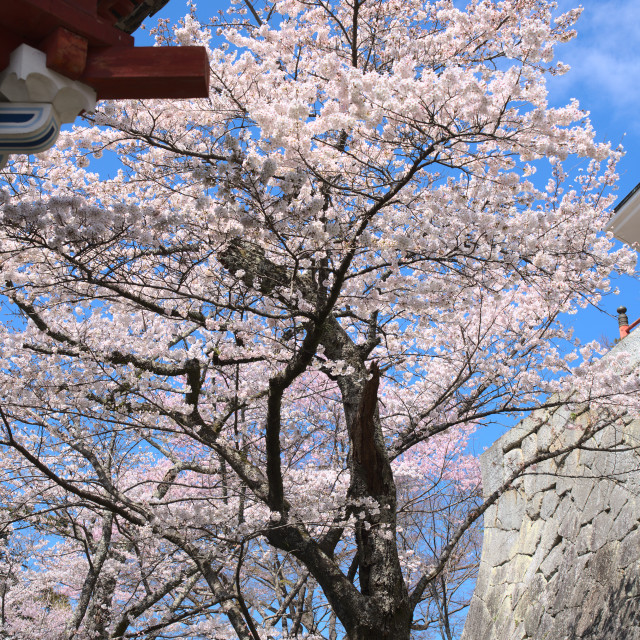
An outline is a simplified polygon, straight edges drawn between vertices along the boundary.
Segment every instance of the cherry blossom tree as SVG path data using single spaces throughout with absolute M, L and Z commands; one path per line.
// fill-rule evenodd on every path
M 565 402 L 590 403 L 611 421 L 622 411 L 637 411 L 637 379 L 598 365 L 598 344 L 577 348 L 558 316 L 599 300 L 612 270 L 633 272 L 634 256 L 600 233 L 610 216 L 618 150 L 598 142 L 577 102 L 556 109 L 547 105 L 546 77 L 567 71 L 555 58 L 555 46 L 573 37 L 578 10 L 559 15 L 547 0 L 475 0 L 463 9 L 450 0 L 285 0 L 261 4 L 244 1 L 202 23 L 192 14 L 174 29 L 163 23 L 156 32 L 159 44 L 203 43 L 210 47 L 211 98 L 184 103 L 128 101 L 104 105 L 42 158 L 16 161 L 4 171 L 0 263 L 4 311 L 0 344 L 0 406 L 2 455 L 2 624 L 6 637 L 80 638 L 167 637 L 204 638 L 450 639 L 477 561 L 478 519 L 499 493 L 480 503 L 476 460 L 465 452 L 470 433 L 502 415 Z

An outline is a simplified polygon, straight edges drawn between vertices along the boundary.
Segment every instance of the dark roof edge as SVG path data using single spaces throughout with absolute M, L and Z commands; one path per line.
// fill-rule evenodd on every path
M 126 33 L 131 34 L 138 29 L 144 20 L 148 17 L 152 16 L 165 6 L 170 0 L 143 0 L 143 2 L 137 5 L 132 12 L 125 16 L 121 17 L 115 26 Z
M 640 189 L 640 183 L 639 183 L 614 207 L 614 213 L 617 213 Z

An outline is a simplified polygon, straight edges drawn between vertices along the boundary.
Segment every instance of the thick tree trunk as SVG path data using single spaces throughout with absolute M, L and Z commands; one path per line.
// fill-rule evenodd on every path
M 351 453 L 351 483 L 348 496 L 354 503 L 367 505 L 355 508 L 357 516 L 356 537 L 358 552 L 359 579 L 361 592 L 370 598 L 371 612 L 355 629 L 349 631 L 349 637 L 355 640 L 375 639 L 409 639 L 412 616 L 408 593 L 397 554 L 396 539 L 396 488 L 384 444 L 377 403 L 380 372 L 377 363 L 371 363 L 370 377 L 363 385 L 357 410 L 351 421 L 350 437 L 352 446 Z
M 286 510 L 282 510 L 283 518 L 266 534 L 271 544 L 296 556 L 309 570 L 323 590 L 337 616 L 345 627 L 349 640 L 409 640 L 412 614 L 408 591 L 401 570 L 396 543 L 396 490 L 379 416 L 377 397 L 381 371 L 374 362 L 368 372 L 365 363 L 368 352 L 354 343 L 335 317 L 329 315 L 322 323 L 320 341 L 329 360 L 346 362 L 354 372 L 337 378 L 341 393 L 351 446 L 349 458 L 351 481 L 348 494 L 352 513 L 357 516 L 356 535 L 360 591 L 347 579 L 332 557 L 332 549 L 328 551 L 309 536 L 304 527 L 288 521 Z M 245 283 L 268 295 L 278 286 L 290 286 L 292 280 L 286 269 L 268 260 L 263 249 L 237 239 L 220 256 L 221 263 L 232 273 L 242 270 Z M 316 306 L 318 293 L 315 283 L 306 275 L 294 277 L 296 286 L 310 304 Z
M 87 635 L 94 640 L 109 640 L 109 629 L 111 618 L 112 602 L 117 584 L 115 576 L 110 575 L 99 576 L 96 586 L 91 606 L 88 613 Z

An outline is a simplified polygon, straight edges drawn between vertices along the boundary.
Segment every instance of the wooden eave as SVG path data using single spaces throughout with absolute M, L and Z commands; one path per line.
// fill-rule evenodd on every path
M 0 71 L 8 65 L 11 52 L 23 43 L 45 52 L 49 68 L 74 80 L 78 80 L 94 88 L 99 99 L 144 98 L 192 98 L 208 96 L 209 72 L 207 55 L 204 47 L 135 47 L 132 34 L 143 21 L 167 4 L 168 0 L 16 0 L 3 8 L 0 14 Z

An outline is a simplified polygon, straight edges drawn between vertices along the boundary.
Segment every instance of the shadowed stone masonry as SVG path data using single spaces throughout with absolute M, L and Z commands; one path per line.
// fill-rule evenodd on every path
M 640 640 L 640 453 L 632 448 L 640 446 L 640 421 L 606 427 L 580 449 L 529 468 L 523 477 L 485 513 L 485 529 L 480 569 L 462 640 Z M 567 419 L 577 419 L 564 408 L 535 412 L 509 431 L 481 456 L 484 497 L 491 495 L 519 465 L 532 459 L 538 451 L 558 450 L 574 442 L 581 434 L 581 429 L 567 429 Z M 618 344 L 606 357 L 625 351 L 640 364 L 640 330 Z M 576 420 L 584 424 L 594 418 L 586 411 Z

